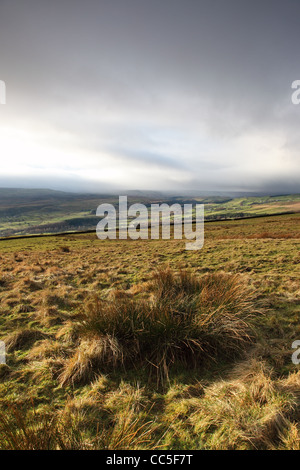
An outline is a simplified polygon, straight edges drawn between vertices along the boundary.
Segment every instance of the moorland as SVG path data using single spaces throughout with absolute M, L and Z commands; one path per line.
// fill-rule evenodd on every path
M 0 365 L 0 448 L 8 449 L 300 449 L 300 366 L 292 362 L 292 343 L 300 338 L 300 234 L 299 229 L 300 213 L 236 220 L 222 220 L 205 223 L 205 242 L 202 250 L 186 251 L 184 240 L 99 240 L 94 233 L 73 233 L 57 236 L 0 240 L 0 338 L 6 345 L 6 364 Z

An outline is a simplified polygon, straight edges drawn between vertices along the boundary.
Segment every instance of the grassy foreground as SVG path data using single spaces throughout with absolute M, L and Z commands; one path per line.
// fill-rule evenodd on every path
M 300 367 L 292 363 L 292 342 L 300 338 L 299 314 L 300 310 L 300 249 L 299 214 L 266 218 L 206 224 L 204 248 L 198 251 L 186 251 L 184 241 L 173 240 L 101 241 L 91 234 L 0 241 L 0 339 L 6 343 L 7 364 L 0 365 L 0 449 L 300 449 Z

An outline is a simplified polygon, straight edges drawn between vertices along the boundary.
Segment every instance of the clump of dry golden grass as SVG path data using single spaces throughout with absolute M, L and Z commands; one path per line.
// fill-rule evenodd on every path
M 47 337 L 47 335 L 41 331 L 35 328 L 19 328 L 4 338 L 5 345 L 6 347 L 6 351 L 9 352 L 26 348 L 35 343 L 36 341 Z
M 36 342 L 26 355 L 26 357 L 29 361 L 33 361 L 47 359 L 55 359 L 67 356 L 67 354 L 65 345 L 60 342 L 49 339 L 45 339 Z
M 91 381 L 95 377 L 95 373 L 104 363 L 107 368 L 112 367 L 113 369 L 122 357 L 122 350 L 120 345 L 115 337 L 108 335 L 98 338 L 82 339 L 75 353 L 66 363 L 63 371 L 59 378 L 62 385 L 70 381 L 79 383 Z
M 51 410 L 47 412 L 37 412 L 33 407 L 17 409 L 11 405 L 6 413 L 0 412 L 0 438 L 2 450 L 118 450 L 152 449 L 156 447 L 152 436 L 158 429 L 153 420 L 149 420 L 145 417 L 136 417 L 133 410 L 128 408 L 125 412 L 114 419 L 108 427 L 99 421 L 94 437 L 86 438 L 83 427 L 85 420 L 80 411 L 71 414 L 67 408 L 59 411 Z
M 56 339 L 62 341 L 67 344 L 72 345 L 76 344 L 76 342 L 78 342 L 79 335 L 80 325 L 78 321 L 66 320 L 63 324 L 61 328 L 56 332 Z
M 124 450 L 155 449 L 159 447 L 158 440 L 154 437 L 159 427 L 152 419 L 148 420 L 144 418 L 137 417 L 133 409 L 127 409 L 125 413 L 121 414 L 115 421 L 113 426 L 107 434 L 104 430 L 100 436 L 99 443 L 96 447 L 111 450 Z
M 47 415 L 40 416 L 35 411 L 31 414 L 27 414 L 23 412 L 15 407 L 10 407 L 5 413 L 1 412 L 0 415 L 0 430 L 1 450 L 50 450 L 55 436 L 54 423 L 53 416 Z
M 58 310 L 56 306 L 42 306 L 41 308 L 37 310 L 34 314 L 34 318 L 42 325 L 46 327 L 51 327 L 51 326 L 59 324 L 63 322 L 61 313 Z
M 100 370 L 107 370 L 122 366 L 147 367 L 151 373 L 156 372 L 158 382 L 168 381 L 170 365 L 180 363 L 190 367 L 198 365 L 205 359 L 214 359 L 221 353 L 223 357 L 234 357 L 245 348 L 246 344 L 250 341 L 249 324 L 250 317 L 257 311 L 253 292 L 241 276 L 225 274 L 212 274 L 199 278 L 182 270 L 178 275 L 169 269 L 164 269 L 156 273 L 153 278 L 151 299 L 116 296 L 105 300 L 98 298 L 86 304 L 86 310 L 76 325 L 79 342 L 75 353 L 66 363 L 61 376 L 61 384 L 82 381 L 88 382 Z

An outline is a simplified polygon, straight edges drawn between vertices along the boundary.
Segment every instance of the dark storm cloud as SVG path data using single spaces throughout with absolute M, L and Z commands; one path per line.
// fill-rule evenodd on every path
M 248 1 L 244 0 L 100 0 L 51 2 L 40 0 L 0 0 L 0 78 L 7 83 L 7 105 L 0 108 L 0 150 L 3 161 L 2 178 L 39 178 L 40 173 L 29 177 L 31 168 L 38 163 L 44 169 L 43 184 L 54 186 L 57 174 L 66 179 L 66 184 L 85 187 L 98 178 L 101 184 L 156 189 L 198 186 L 194 189 L 215 189 L 222 187 L 264 189 L 275 191 L 279 188 L 296 190 L 300 175 L 298 130 L 300 121 L 300 108 L 291 103 L 291 82 L 300 78 L 298 43 L 299 35 L 298 21 L 300 6 L 296 0 L 279 1 L 273 0 Z

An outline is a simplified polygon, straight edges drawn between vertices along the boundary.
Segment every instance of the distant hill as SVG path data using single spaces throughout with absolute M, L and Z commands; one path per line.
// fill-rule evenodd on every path
M 49 189 L 33 189 L 11 188 L 0 188 L 0 201 L 5 200 L 13 200 L 22 198 L 26 198 L 26 200 L 38 200 L 52 198 L 58 198 L 72 195 L 66 192 L 53 190 Z

